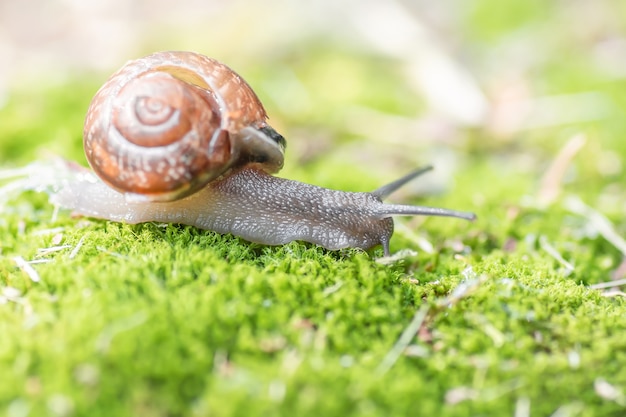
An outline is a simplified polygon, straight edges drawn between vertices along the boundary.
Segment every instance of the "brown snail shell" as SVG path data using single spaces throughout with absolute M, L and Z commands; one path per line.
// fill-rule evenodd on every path
M 258 161 L 267 173 L 274 173 L 283 166 L 284 139 L 266 124 L 267 115 L 256 94 L 242 78 L 227 66 L 213 59 L 191 52 L 160 52 L 130 62 L 110 77 L 94 97 L 89 108 L 84 127 L 84 148 L 88 162 L 102 180 L 118 191 L 150 201 L 170 201 L 190 195 L 235 166 Z

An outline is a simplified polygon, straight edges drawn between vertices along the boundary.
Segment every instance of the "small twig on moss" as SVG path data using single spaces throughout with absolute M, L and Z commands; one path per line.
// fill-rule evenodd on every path
M 56 227 L 54 228 L 44 229 L 36 231 L 31 234 L 34 236 L 42 236 L 59 233 L 64 231 L 66 229 L 63 227 Z
M 428 304 L 424 304 L 415 313 L 412 320 L 404 330 L 395 344 L 383 359 L 377 369 L 377 374 L 382 375 L 389 371 L 409 345 L 422 326 L 431 308 Z M 475 273 L 469 266 L 464 272 L 466 280 L 459 284 L 450 295 L 440 300 L 436 304 L 436 308 L 439 309 L 450 307 L 462 299 L 466 297 L 483 282 L 486 281 L 484 277 L 475 278 Z
M 85 236 L 82 236 L 78 242 L 69 255 L 69 258 L 70 260 L 75 258 L 82 247 L 84 243 Z
M 626 285 L 626 279 L 620 279 L 622 280 L 617 280 L 605 282 L 589 285 L 589 288 L 596 289 L 602 289 L 615 287 L 623 285 Z
M 9 301 L 15 302 L 19 302 L 21 299 L 21 293 L 18 289 L 11 287 L 4 287 L 2 288 L 2 292 L 0 295 L 0 304 L 5 304 Z
M 601 296 L 606 298 L 621 297 L 626 297 L 626 293 L 622 291 L 616 290 L 609 290 L 601 293 Z
M 398 340 L 384 358 L 378 367 L 376 372 L 380 375 L 383 375 L 390 370 L 411 342 L 422 325 L 430 309 L 429 304 L 423 304 L 420 309 L 417 310 L 409 324 L 402 333 Z
M 58 220 L 58 216 L 60 208 L 58 205 L 55 205 L 53 209 L 53 210 L 50 221 L 53 223 L 54 223 Z
M 450 307 L 458 303 L 462 299 L 466 298 L 472 292 L 481 284 L 486 281 L 486 277 L 482 276 L 477 278 L 475 273 L 471 267 L 467 267 L 463 272 L 466 279 L 457 286 L 451 294 L 437 302 L 437 306 L 441 309 Z
M 128 257 L 119 253 L 111 251 L 106 248 L 102 246 L 97 246 L 96 249 L 102 252 L 115 257 L 122 259 L 128 259 Z
M 541 235 L 539 238 L 540 247 L 545 251 L 552 257 L 565 267 L 568 272 L 572 272 L 576 269 L 571 263 L 564 259 L 562 255 L 558 252 L 556 248 L 551 245 L 548 241 L 547 237 L 545 235 Z
M 613 401 L 622 406 L 626 406 L 626 396 L 620 388 L 610 383 L 603 378 L 600 377 L 595 379 L 594 384 L 594 389 L 597 395 L 604 399 Z
M 602 214 L 593 208 L 585 204 L 580 198 L 573 196 L 566 198 L 565 207 L 570 211 L 584 217 L 588 220 L 591 226 L 610 243 L 614 246 L 626 257 L 626 242 L 615 230 L 611 222 Z
M 48 263 L 52 262 L 52 259 L 49 259 L 45 258 L 43 259 L 39 259 L 27 261 L 27 263 L 31 265 L 35 264 L 39 264 Z
M 375 259 L 375 262 L 382 265 L 389 265 L 397 263 L 407 258 L 416 256 L 418 253 L 409 249 L 403 249 L 389 256 L 385 256 Z
M 71 245 L 61 245 L 57 246 L 49 247 L 45 248 L 41 248 L 37 249 L 37 253 L 36 257 L 40 257 L 48 255 L 48 254 L 60 251 L 67 249 L 71 247 Z
M 30 279 L 34 282 L 39 282 L 41 281 L 40 277 L 38 273 L 28 262 L 24 260 L 24 258 L 20 256 L 13 257 L 13 259 L 17 266 L 28 275 Z
M 517 399 L 515 408 L 514 417 L 527 417 L 531 416 L 530 411 L 531 400 L 527 397 L 521 397 Z

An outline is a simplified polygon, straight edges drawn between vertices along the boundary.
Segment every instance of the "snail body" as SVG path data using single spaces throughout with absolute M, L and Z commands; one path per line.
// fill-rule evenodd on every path
M 161 52 L 129 63 L 110 78 L 94 97 L 85 122 L 84 143 L 87 158 L 96 175 L 83 168 L 74 168 L 75 175 L 50 198 L 56 204 L 87 216 L 131 223 L 154 221 L 186 224 L 222 233 L 231 233 L 249 241 L 271 245 L 284 244 L 294 240 L 311 242 L 332 250 L 352 247 L 368 249 L 381 244 L 388 256 L 394 215 L 436 215 L 474 219 L 474 214 L 435 208 L 386 204 L 381 200 L 410 180 L 428 169 L 416 171 L 371 193 L 343 192 L 272 176 L 283 164 L 285 139 L 266 123 L 267 116 L 260 101 L 246 82 L 229 68 L 215 60 L 190 52 Z

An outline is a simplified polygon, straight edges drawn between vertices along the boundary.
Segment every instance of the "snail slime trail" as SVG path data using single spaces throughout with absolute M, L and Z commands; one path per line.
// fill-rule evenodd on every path
M 110 77 L 95 95 L 88 110 L 84 128 L 84 150 L 92 171 L 66 163 L 67 176 L 51 193 L 51 202 L 85 216 L 131 223 L 155 221 L 186 224 L 223 233 L 230 233 L 250 241 L 270 245 L 284 244 L 294 240 L 306 241 L 334 250 L 352 247 L 366 249 L 382 244 L 385 255 L 389 255 L 389 241 L 393 232 L 393 216 L 432 215 L 474 220 L 475 214 L 430 207 L 387 204 L 382 202 L 389 194 L 432 167 L 422 168 L 370 193 L 338 191 L 271 176 L 283 167 L 285 139 L 267 124 L 267 114 L 252 88 L 229 67 L 215 60 L 193 52 L 160 52 L 129 62 Z

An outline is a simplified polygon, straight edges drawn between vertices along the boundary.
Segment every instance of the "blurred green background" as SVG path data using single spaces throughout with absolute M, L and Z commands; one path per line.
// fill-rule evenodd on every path
M 106 77 L 126 61 L 160 49 L 194 50 L 224 61 L 247 79 L 265 104 L 273 125 L 286 136 L 289 142 L 285 175 L 333 187 L 367 189 L 421 164 L 434 163 L 438 170 L 420 188 L 433 191 L 453 188 L 452 178 L 489 185 L 493 175 L 510 177 L 512 187 L 532 186 L 559 149 L 577 132 L 587 135 L 584 157 L 578 158 L 565 179 L 587 195 L 586 184 L 593 179 L 594 192 L 624 180 L 623 166 L 626 99 L 626 4 L 621 1 L 527 1 L 501 2 L 486 0 L 430 2 L 426 1 L 264 2 L 178 1 L 175 6 L 166 1 L 119 1 L 59 1 L 1 2 L 0 9 L 0 164 L 14 166 L 54 154 L 82 161 L 81 123 L 90 99 Z M 606 198 L 601 207 L 613 213 L 623 212 L 625 203 Z M 356 175 L 336 175 L 347 168 Z

